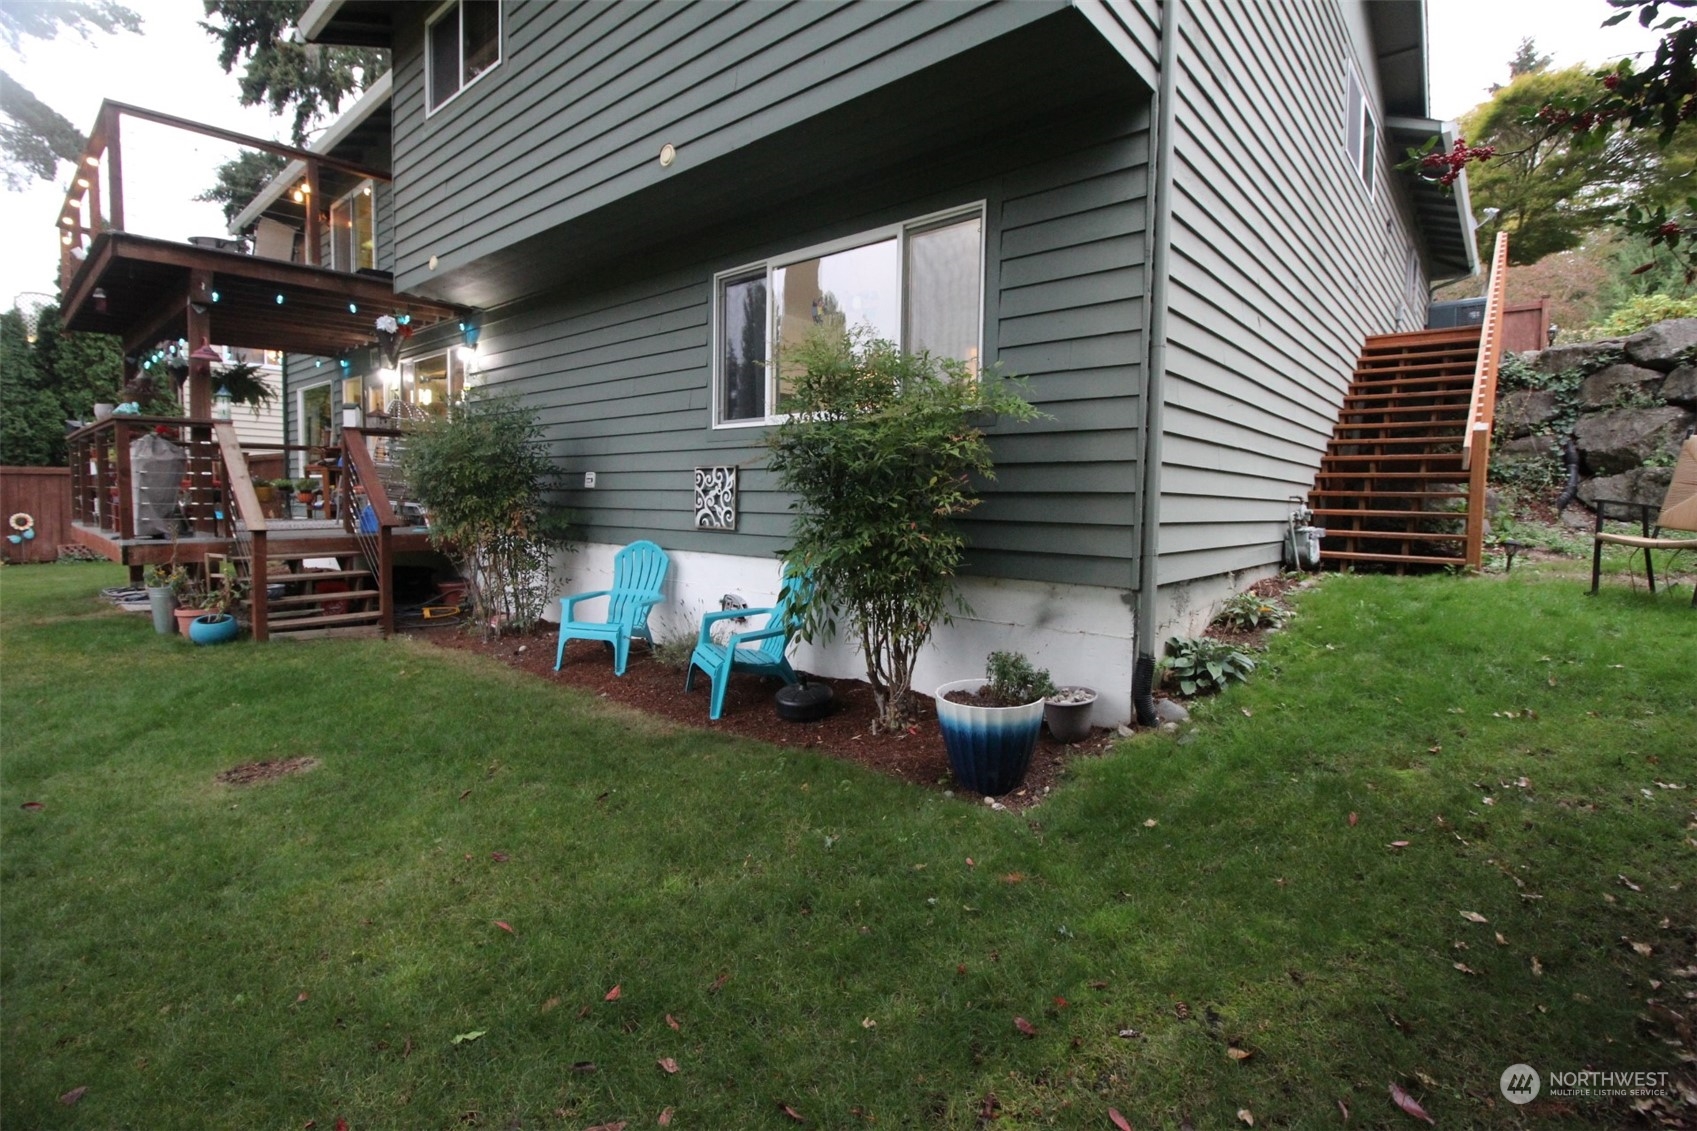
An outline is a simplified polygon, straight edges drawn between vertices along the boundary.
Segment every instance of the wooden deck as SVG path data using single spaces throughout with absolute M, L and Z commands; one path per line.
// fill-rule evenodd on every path
M 167 537 L 124 538 L 86 522 L 72 522 L 70 529 L 73 540 L 111 560 L 139 570 L 148 565 L 204 563 L 208 555 L 229 556 L 241 538 L 195 534 L 181 536 L 174 541 Z M 292 547 L 316 551 L 327 557 L 364 552 L 359 536 L 345 532 L 339 522 L 332 520 L 270 520 L 267 526 L 273 546 L 283 541 Z M 415 552 L 432 550 L 426 527 L 398 528 L 391 535 L 396 552 Z

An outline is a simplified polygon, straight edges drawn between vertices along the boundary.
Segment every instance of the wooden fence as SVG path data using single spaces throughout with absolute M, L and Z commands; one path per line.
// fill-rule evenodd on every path
M 0 517 L 7 521 L 14 515 L 26 515 L 33 520 L 34 537 L 13 545 L 8 537 L 0 543 L 0 560 L 7 562 L 50 562 L 57 559 L 60 545 L 73 541 L 70 526 L 70 470 L 66 467 L 0 467 Z M 0 533 L 8 536 L 17 532 L 8 524 Z

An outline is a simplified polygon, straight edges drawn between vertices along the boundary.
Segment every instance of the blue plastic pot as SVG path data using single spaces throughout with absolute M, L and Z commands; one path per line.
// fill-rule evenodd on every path
M 982 677 L 945 683 L 935 692 L 935 703 L 951 768 L 961 787 L 988 796 L 1000 796 L 1017 788 L 1027 771 L 1042 726 L 1044 703 L 1042 699 L 1021 706 L 1002 708 L 978 707 L 949 702 L 945 697 L 951 691 L 977 691 L 985 682 Z
M 197 645 L 210 645 L 226 643 L 235 640 L 239 634 L 240 628 L 236 619 L 228 614 L 207 614 L 193 620 L 189 626 L 189 639 Z

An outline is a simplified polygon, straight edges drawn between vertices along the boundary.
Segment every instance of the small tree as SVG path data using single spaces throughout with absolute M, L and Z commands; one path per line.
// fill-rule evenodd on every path
M 546 492 L 557 474 L 544 449 L 536 416 L 509 397 L 477 397 L 474 393 L 443 417 L 424 421 L 407 439 L 401 457 L 402 470 L 413 493 L 429 511 L 431 541 L 454 561 L 469 584 L 474 616 L 486 635 L 529 628 L 538 621 L 552 590 L 553 556 L 566 542 L 567 516 L 548 501 Z
M 821 331 L 781 360 L 793 390 L 783 407 L 793 415 L 771 432 L 769 467 L 794 496 L 793 544 L 784 555 L 812 572 L 816 590 L 805 611 L 804 639 L 825 638 L 836 631 L 835 609 L 859 637 L 881 729 L 898 729 L 909 721 L 912 666 L 936 624 L 949 622 L 952 612 L 970 612 L 955 590 L 955 576 L 966 544 L 956 520 L 978 504 L 970 476 L 993 477 L 990 447 L 976 420 L 993 414 L 1016 420 L 1032 419 L 1037 413 L 1000 377 L 980 378 L 961 362 L 903 353 L 893 344 L 861 332 Z

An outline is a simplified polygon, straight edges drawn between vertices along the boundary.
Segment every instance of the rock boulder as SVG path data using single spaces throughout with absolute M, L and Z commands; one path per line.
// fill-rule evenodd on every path
M 1665 496 L 1672 478 L 1672 468 L 1639 467 L 1620 474 L 1588 480 L 1580 485 L 1579 494 L 1581 500 L 1594 507 L 1598 499 L 1635 503 L 1659 507 Z
M 1554 374 L 1573 369 L 1589 372 L 1619 358 L 1623 343 L 1619 338 L 1599 341 L 1554 346 L 1537 353 L 1536 367 L 1543 372 Z
M 1697 365 L 1686 365 L 1675 369 L 1667 376 L 1660 389 L 1661 397 L 1669 403 L 1697 409 Z
M 1666 371 L 1676 368 L 1683 359 L 1683 355 L 1697 347 L 1697 318 L 1680 318 L 1660 322 L 1626 338 L 1624 346 L 1628 358 L 1639 365 Z
M 1677 407 L 1668 406 L 1652 409 L 1627 408 L 1583 415 L 1574 427 L 1584 466 L 1594 475 L 1611 475 L 1631 470 L 1659 452 L 1671 451 L 1697 417 Z
M 1636 395 L 1658 400 L 1661 387 L 1667 377 L 1659 370 L 1623 363 L 1608 366 L 1585 378 L 1579 388 L 1579 403 L 1582 408 L 1591 410 L 1605 408 L 1619 403 Z
M 1536 431 L 1539 427 L 1553 422 L 1559 410 L 1555 393 L 1549 390 L 1531 389 L 1514 389 L 1498 396 L 1495 418 L 1499 429 L 1508 437 L 1524 437 Z

